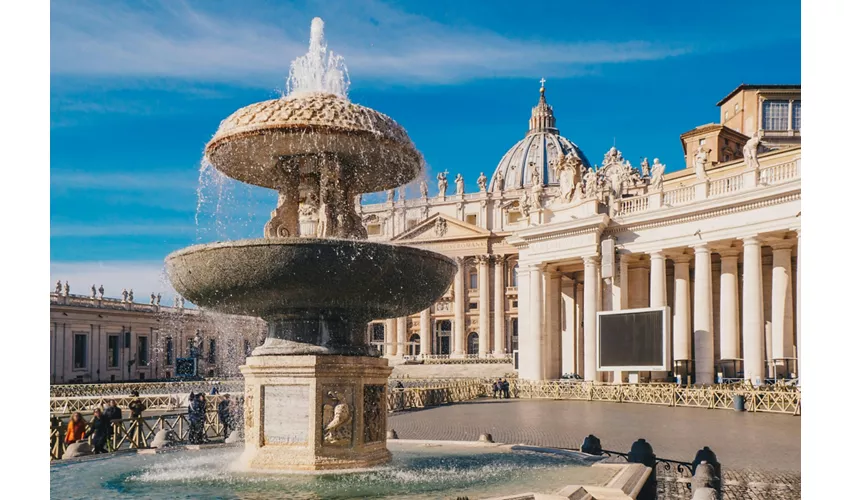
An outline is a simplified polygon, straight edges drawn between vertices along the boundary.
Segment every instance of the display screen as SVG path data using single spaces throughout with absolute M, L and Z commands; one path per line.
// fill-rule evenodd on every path
M 599 315 L 599 357 L 600 367 L 656 367 L 664 365 L 664 310 L 652 310 L 650 311 L 630 312 L 626 311 L 616 314 L 609 314 Z
M 196 358 L 178 358 L 176 361 L 176 376 L 180 377 L 191 376 L 196 376 Z

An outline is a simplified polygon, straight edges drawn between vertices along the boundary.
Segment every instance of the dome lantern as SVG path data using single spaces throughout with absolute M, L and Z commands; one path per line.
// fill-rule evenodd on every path
M 529 129 L 527 135 L 539 132 L 549 132 L 558 135 L 559 131 L 555 127 L 555 119 L 552 107 L 546 102 L 545 93 L 545 77 L 540 80 L 541 86 L 539 91 L 540 95 L 538 104 L 532 109 L 532 113 L 529 122 Z

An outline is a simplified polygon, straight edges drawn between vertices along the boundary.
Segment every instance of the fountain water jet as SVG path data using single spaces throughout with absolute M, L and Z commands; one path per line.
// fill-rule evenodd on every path
M 264 230 L 264 238 L 191 246 L 166 257 L 166 270 L 175 289 L 194 304 L 220 312 L 259 316 L 269 323 L 265 344 L 256 348 L 241 369 L 245 378 L 245 452 L 242 460 L 252 469 L 325 469 L 358 468 L 387 462 L 391 457 L 386 447 L 386 382 L 392 368 L 368 344 L 365 327 L 373 319 L 405 316 L 431 306 L 449 286 L 457 268 L 452 260 L 442 255 L 413 248 L 368 242 L 355 202 L 357 195 L 404 185 L 419 175 L 425 163 L 404 129 L 386 115 L 347 101 L 348 75 L 342 59 L 326 49 L 322 20 L 313 19 L 309 53 L 293 62 L 288 83 L 290 93 L 282 98 L 248 105 L 224 120 L 204 151 L 207 161 L 217 170 L 234 179 L 278 191 L 278 204 Z M 305 232 L 308 227 L 314 228 L 315 238 Z

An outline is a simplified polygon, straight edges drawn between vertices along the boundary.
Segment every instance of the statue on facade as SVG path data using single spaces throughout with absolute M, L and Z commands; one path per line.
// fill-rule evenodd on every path
M 174 296 L 173 307 L 178 308 L 180 303 L 180 299 L 179 295 L 176 295 Z
M 424 179 L 420 181 L 420 190 L 421 198 L 426 199 L 427 199 L 428 195 L 428 187 L 427 183 Z
M 531 204 L 527 190 L 523 190 L 519 205 L 520 211 L 524 217 L 530 216 Z
M 479 178 L 478 176 L 477 182 L 479 189 L 482 193 L 486 191 L 486 183 L 487 179 L 484 173 L 482 172 L 481 171 Z
M 748 169 L 757 170 L 760 166 L 757 155 L 758 155 L 758 150 L 760 143 L 760 139 L 757 135 L 755 135 L 746 142 L 743 148 L 743 154 L 745 163 Z
M 575 153 L 571 151 L 566 155 L 561 155 L 555 166 L 559 181 L 560 197 L 563 202 L 567 203 L 573 198 L 577 184 L 578 186 L 581 165 L 581 161 Z
M 125 288 L 123 289 L 122 290 L 122 303 L 126 303 L 128 299 L 128 292 L 126 288 Z
M 161 294 L 159 293 L 156 294 L 155 304 L 156 306 L 160 306 L 161 302 Z
M 96 299 L 97 293 L 97 291 L 95 286 L 94 283 L 91 287 L 91 294 L 90 298 L 92 299 Z
M 316 213 L 318 209 L 318 201 L 314 192 L 308 192 L 304 200 L 300 203 L 299 210 L 299 215 L 303 217 L 313 217 Z
M 185 307 L 185 301 L 184 297 L 180 296 L 179 299 L 179 306 L 181 309 Z
M 150 300 L 149 304 L 151 305 L 155 305 L 156 299 L 156 295 L 152 292 L 150 295 Z
M 531 178 L 531 182 L 532 186 L 535 186 L 539 184 L 542 184 L 540 176 L 540 172 L 538 168 L 532 163 L 529 164 L 532 166 Z
M 356 207 L 360 207 L 362 204 L 362 194 L 359 193 L 355 195 L 354 200 L 354 206 Z
M 64 291 L 64 296 L 68 297 L 70 293 L 70 289 L 68 281 L 65 281 L 63 292 Z
M 103 299 L 104 295 L 104 288 L 102 284 L 101 284 L 98 289 L 98 297 L 99 299 Z
M 458 173 L 455 180 L 456 188 L 456 194 L 459 195 L 463 195 L 464 193 L 464 180 L 461 174 L 459 173 Z
M 54 292 L 57 295 L 61 295 L 62 291 L 62 285 L 61 280 L 57 280 Z
M 327 395 L 329 399 L 328 404 L 324 405 L 323 420 L 324 441 L 329 444 L 348 445 L 352 440 L 351 429 L 352 411 L 346 401 L 345 395 L 335 391 L 330 391 Z
M 387 203 L 392 204 L 395 198 L 395 189 L 390 188 L 392 189 L 387 190 L 387 197 L 386 199 Z
M 641 165 L 641 177 L 646 178 L 650 177 L 650 168 L 649 163 L 647 158 L 643 158 L 640 165 Z
M 703 181 L 708 180 L 706 170 L 709 160 L 709 153 L 712 149 L 700 145 L 694 156 L 694 166 L 697 179 Z
M 665 169 L 665 165 L 660 163 L 659 159 L 655 157 L 651 170 L 651 175 L 650 186 L 652 190 L 660 191 L 663 187 L 663 174 Z
M 598 176 L 597 171 L 591 168 L 588 168 L 584 176 L 584 198 L 596 198 L 598 194 Z
M 504 177 L 500 169 L 496 174 L 494 180 L 493 191 L 497 193 L 502 193 L 503 188 Z
M 532 208 L 535 210 L 543 210 L 543 191 L 544 189 L 542 184 L 536 184 L 531 188 L 532 196 L 531 195 Z
M 444 199 L 446 195 L 447 185 L 448 185 L 447 176 L 447 171 L 443 172 L 439 172 L 437 176 L 439 194 L 440 198 Z
M 132 287 L 129 291 L 128 296 L 128 300 L 129 302 L 133 302 L 134 300 L 133 290 Z

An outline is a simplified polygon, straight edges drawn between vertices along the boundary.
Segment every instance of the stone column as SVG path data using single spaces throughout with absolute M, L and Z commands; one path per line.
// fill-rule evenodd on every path
M 465 278 L 464 257 L 457 257 L 456 262 L 458 266 L 458 270 L 455 276 L 454 285 L 454 314 L 453 337 L 452 357 L 463 357 L 466 352 L 465 321 L 465 314 L 466 292 L 464 284 Z
M 592 256 L 584 257 L 584 379 L 590 381 L 599 381 L 600 378 L 597 372 L 596 327 L 598 300 L 598 285 L 599 277 L 598 256 L 594 255 Z
M 563 312 L 565 318 L 563 331 L 561 333 L 561 357 L 560 370 L 561 374 L 568 373 L 577 373 L 576 360 L 576 348 L 575 311 L 576 305 L 575 296 L 575 282 L 564 275 L 561 279 L 561 296 Z
M 432 352 L 432 333 L 430 313 L 430 306 L 419 313 L 420 329 L 421 355 L 430 355 Z
M 720 296 L 720 360 L 740 359 L 739 332 L 738 269 L 739 249 L 730 247 L 719 252 L 721 257 Z
M 505 323 L 505 302 L 504 267 L 505 257 L 497 254 L 494 258 L 494 301 L 495 305 L 494 332 L 494 352 L 496 356 L 504 356 L 506 352 Z
M 576 288 L 575 295 L 576 302 L 575 315 L 576 319 L 575 323 L 576 329 L 576 345 L 575 356 L 576 372 L 583 377 L 585 376 L 584 367 L 584 282 L 576 282 L 575 287 Z
M 664 255 L 661 251 L 650 252 L 650 307 L 661 307 L 667 305 L 666 278 L 666 259 Z M 667 378 L 667 372 L 661 371 L 652 372 L 651 377 L 654 380 L 661 380 Z M 673 352 L 670 348 L 672 341 L 669 334 L 665 334 L 667 335 L 666 341 L 668 346 L 668 352 Z M 667 360 L 669 363 L 669 355 Z
M 490 293 L 489 270 L 490 255 L 482 255 L 477 258 L 478 270 L 478 279 L 479 299 L 478 303 L 479 313 L 479 357 L 485 357 L 491 352 L 490 342 Z
M 775 375 L 783 373 L 787 376 L 787 371 L 785 359 L 793 357 L 793 323 L 791 279 L 791 253 L 794 242 L 785 240 L 771 245 L 773 249 L 772 290 L 771 322 L 772 326 L 772 355 L 776 368 L 780 372 Z
M 397 323 L 395 319 L 386 319 L 385 322 L 385 335 L 384 335 L 386 346 L 385 355 L 390 356 L 397 356 L 396 329 Z
M 691 332 L 690 303 L 690 255 L 678 255 L 674 257 L 674 279 L 675 287 L 673 321 L 673 345 L 674 361 L 691 361 Z M 682 381 L 686 381 L 685 376 Z
M 801 228 L 797 228 L 797 255 L 796 278 L 796 328 L 797 350 L 797 377 L 800 378 L 801 366 L 801 299 Z
M 544 324 L 544 331 L 542 347 L 542 355 L 544 362 L 544 371 L 543 375 L 545 379 L 554 379 L 559 378 L 560 360 L 560 351 L 561 323 L 560 319 L 561 299 L 561 290 L 560 273 L 552 271 L 543 272 L 545 294 L 544 305 L 545 309 Z
M 744 377 L 754 382 L 757 380 L 764 381 L 765 356 L 764 313 L 763 304 L 761 243 L 757 237 L 748 237 L 743 239 L 744 248 L 743 295 L 743 339 Z
M 542 353 L 543 331 L 543 296 L 542 291 L 543 285 L 541 265 L 532 265 L 528 267 L 527 276 L 521 283 L 519 292 L 521 297 L 525 295 L 524 309 L 520 311 L 520 320 L 524 320 L 519 333 L 519 377 L 524 379 L 537 380 L 543 380 L 543 358 Z
M 629 308 L 629 261 L 631 256 L 628 254 L 621 254 L 619 262 L 619 300 L 614 305 L 614 310 L 625 310 Z
M 398 349 L 397 356 L 401 357 L 408 353 L 406 352 L 407 332 L 407 317 L 400 317 L 396 318 L 397 324 L 396 329 Z
M 695 384 L 712 384 L 714 380 L 714 333 L 713 329 L 714 321 L 713 317 L 711 252 L 706 244 L 695 245 L 694 311 L 693 315 L 695 380 Z

